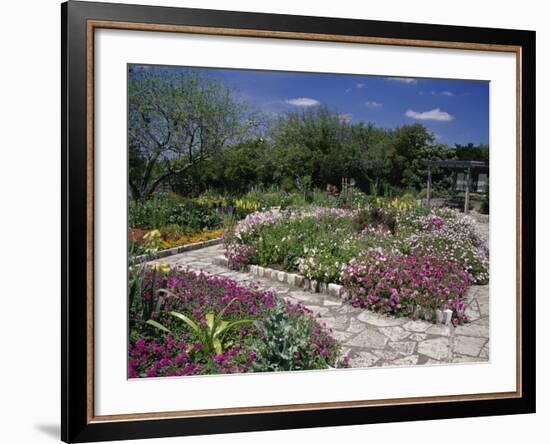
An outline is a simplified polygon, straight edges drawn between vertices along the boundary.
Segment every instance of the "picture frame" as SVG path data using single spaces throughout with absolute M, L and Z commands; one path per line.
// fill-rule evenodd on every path
M 297 16 L 70 1 L 61 5 L 62 39 L 62 178 L 62 313 L 61 435 L 64 442 L 83 442 L 301 428 L 498 415 L 535 413 L 535 100 L 535 32 L 528 31 Z M 94 375 L 95 355 L 94 328 L 95 324 L 94 289 L 99 278 L 94 272 L 94 205 L 98 196 L 93 193 L 100 177 L 94 169 L 94 141 L 96 137 L 94 96 L 97 86 L 94 82 L 95 58 L 94 36 L 99 28 L 138 32 L 146 39 L 149 32 L 235 37 L 289 41 L 341 43 L 444 50 L 469 50 L 487 54 L 500 53 L 514 54 L 516 63 L 516 141 L 516 195 L 507 197 L 516 207 L 516 252 L 508 261 L 515 261 L 516 279 L 515 297 L 516 309 L 515 325 L 516 347 L 515 390 L 502 392 L 322 402 L 227 408 L 217 408 L 126 414 L 96 415 L 94 411 L 96 382 Z

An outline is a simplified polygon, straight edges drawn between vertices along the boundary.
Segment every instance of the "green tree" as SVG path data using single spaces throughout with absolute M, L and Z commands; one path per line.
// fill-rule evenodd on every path
M 276 165 L 275 177 L 280 183 L 292 181 L 298 184 L 303 176 L 309 176 L 314 186 L 323 187 L 330 183 L 338 185 L 343 177 L 352 177 L 361 173 L 361 166 L 358 162 L 361 146 L 353 143 L 350 123 L 342 119 L 336 111 L 323 107 L 315 108 L 286 114 L 277 118 L 272 127 L 271 136 L 273 140 Z
M 214 79 L 200 76 L 194 71 L 173 71 L 131 68 L 129 72 L 129 127 L 128 131 L 129 145 L 129 186 L 133 199 L 147 198 L 160 184 L 183 174 L 199 163 L 219 153 L 228 146 L 244 138 L 255 122 L 245 105 L 236 101 L 231 94 L 230 90 Z
M 367 126 L 360 124 L 354 126 L 352 134 L 353 139 L 360 147 L 358 159 L 362 165 L 363 175 L 365 180 L 358 179 L 364 190 L 370 189 L 378 193 L 383 183 L 387 183 L 387 179 L 391 170 L 392 160 L 395 156 L 394 137 L 394 131 L 378 128 L 370 122 Z
M 417 181 L 414 185 L 417 189 L 425 187 L 428 174 L 427 168 L 422 164 L 421 160 L 449 160 L 456 159 L 456 151 L 443 144 L 433 144 L 422 147 L 419 151 L 417 159 L 413 160 L 413 167 L 416 172 Z M 452 172 L 447 168 L 432 167 L 432 183 L 433 189 L 448 190 L 452 187 Z
M 418 173 L 418 164 L 412 161 L 419 158 L 421 153 L 421 149 L 427 145 L 433 143 L 434 139 L 433 135 L 421 124 L 413 124 L 411 125 L 405 125 L 395 130 L 394 150 L 392 154 L 392 165 L 390 173 L 390 180 L 393 185 L 403 187 L 418 187 L 421 180 Z
M 473 143 L 469 143 L 465 145 L 456 144 L 454 150 L 455 150 L 457 159 L 461 160 L 465 160 L 484 161 L 488 162 L 489 158 L 489 146 L 486 144 L 474 145 Z

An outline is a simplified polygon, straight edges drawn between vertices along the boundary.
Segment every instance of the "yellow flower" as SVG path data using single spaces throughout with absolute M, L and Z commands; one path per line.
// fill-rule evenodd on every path
M 255 211 L 260 207 L 260 203 L 242 199 L 236 199 L 234 203 L 236 208 L 244 209 L 249 210 Z
M 216 230 L 206 231 L 190 236 L 183 235 L 179 239 L 173 240 L 164 240 L 160 242 L 160 246 L 164 249 L 168 248 L 172 248 L 203 241 L 209 240 L 220 237 L 223 233 L 223 229 L 214 229 Z
M 170 266 L 165 263 L 155 263 L 152 268 L 156 271 L 161 273 L 166 274 L 170 271 Z
M 149 241 L 154 241 L 161 238 L 161 234 L 159 230 L 157 229 L 150 231 L 143 236 L 144 240 Z

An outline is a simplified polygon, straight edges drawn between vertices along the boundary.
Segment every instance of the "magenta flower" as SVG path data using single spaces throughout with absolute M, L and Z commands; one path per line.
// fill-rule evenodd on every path
M 142 332 L 138 329 L 144 324 L 141 311 L 135 313 L 131 312 L 131 326 L 135 325 L 132 337 L 139 337 L 135 342 L 128 343 L 128 374 L 129 378 L 173 376 L 187 376 L 212 373 L 212 363 L 218 373 L 230 373 L 258 371 L 258 352 L 255 348 L 261 339 L 261 331 L 254 326 L 247 326 L 232 332 L 224 341 L 225 349 L 223 353 L 212 356 L 207 355 L 201 339 L 190 329 L 184 329 L 173 335 L 157 333 L 153 339 L 149 327 Z M 263 292 L 250 288 L 241 286 L 233 280 L 202 274 L 197 274 L 179 269 L 172 269 L 168 275 L 158 276 L 154 288 L 166 288 L 174 296 L 160 301 L 161 316 L 156 319 L 171 329 L 170 320 L 162 315 L 162 311 L 173 310 L 191 316 L 200 324 L 202 329 L 206 328 L 206 314 L 224 311 L 223 318 L 227 320 L 250 319 L 259 321 L 260 326 L 276 305 L 277 297 L 273 292 Z M 334 356 L 337 345 L 325 329 L 318 325 L 307 308 L 301 304 L 294 304 L 288 302 L 284 304 L 285 311 L 295 319 L 302 319 L 311 325 L 313 334 L 302 355 L 312 359 L 323 356 Z M 143 286 L 143 290 L 156 306 L 158 302 L 158 291 L 153 292 L 152 274 L 147 272 L 145 276 L 149 283 Z M 135 333 L 140 331 L 141 337 Z
M 351 301 L 354 306 L 361 307 L 366 307 L 375 311 L 397 315 L 412 315 L 415 311 L 415 307 L 420 306 L 430 310 L 452 308 L 453 315 L 460 323 L 468 320 L 464 315 L 466 306 L 462 299 L 470 285 L 469 275 L 457 265 L 444 259 L 432 256 L 402 256 L 385 253 L 379 250 L 370 249 L 365 254 L 361 261 L 353 260 L 343 268 L 341 275 L 341 281 L 351 294 Z

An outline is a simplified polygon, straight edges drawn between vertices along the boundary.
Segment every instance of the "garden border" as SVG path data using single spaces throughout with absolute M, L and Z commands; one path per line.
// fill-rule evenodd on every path
M 274 282 L 283 283 L 301 290 L 314 293 L 325 294 L 329 296 L 342 299 L 346 301 L 350 298 L 350 295 L 343 285 L 332 283 L 325 283 L 310 279 L 297 273 L 292 273 L 252 264 L 240 267 L 241 271 L 248 272 L 257 277 L 268 279 Z M 437 324 L 451 325 L 453 311 L 449 309 L 443 310 L 436 310 L 435 319 L 432 319 L 432 316 L 426 317 L 421 307 L 417 306 L 414 316 L 420 319 Z M 213 264 L 226 267 L 231 270 L 228 258 L 222 255 L 215 257 L 212 261 Z
M 272 269 L 268 267 L 264 267 L 252 264 L 241 267 L 241 269 L 255 276 L 268 279 L 276 282 L 285 283 L 292 287 L 315 293 L 327 294 L 334 297 L 340 297 L 347 300 L 347 293 L 342 285 L 331 283 L 328 284 L 306 278 L 306 277 L 297 273 L 292 273 L 281 270 Z M 213 263 L 231 269 L 228 258 L 222 255 L 213 259 Z
M 127 260 L 129 264 L 132 265 L 155 260 L 189 251 L 196 250 L 220 244 L 221 244 L 223 240 L 222 237 L 211 239 L 195 243 L 187 244 L 180 246 L 162 250 L 152 253 L 137 256 L 132 259 Z

